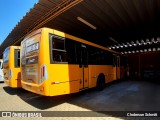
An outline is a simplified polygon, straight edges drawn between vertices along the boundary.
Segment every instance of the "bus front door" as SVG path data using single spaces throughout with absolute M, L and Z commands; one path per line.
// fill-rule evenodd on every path
M 87 49 L 85 45 L 81 45 L 80 52 L 80 57 L 79 55 L 80 59 L 80 65 L 79 63 L 80 72 L 80 90 L 83 89 L 88 88 L 89 84 L 88 80 L 89 76 L 88 61 L 88 53 Z

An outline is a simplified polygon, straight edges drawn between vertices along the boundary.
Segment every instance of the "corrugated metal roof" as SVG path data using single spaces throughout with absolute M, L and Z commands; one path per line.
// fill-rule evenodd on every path
M 25 35 L 30 32 L 41 27 L 48 27 L 60 30 L 65 32 L 79 37 L 84 38 L 90 41 L 107 46 L 121 45 L 133 42 L 139 41 L 148 39 L 151 41 L 152 38 L 157 39 L 160 34 L 159 30 L 160 24 L 159 22 L 160 18 L 160 0 L 40 0 L 23 18 L 15 27 L 8 36 L 2 44 L 0 48 L 0 54 L 2 54 L 3 50 L 8 46 L 13 44 L 18 45 Z M 96 27 L 97 29 L 95 30 L 89 27 L 78 20 L 77 21 L 77 16 L 87 21 Z M 109 39 L 112 38 L 115 40 Z M 115 43 L 114 41 L 118 41 Z M 160 44 L 156 44 L 157 46 Z
M 72 7 L 72 5 L 76 4 L 82 1 L 80 0 L 38 0 L 40 1 L 36 4 L 35 4 L 33 8 L 28 12 L 26 14 L 20 21 L 13 29 L 7 37 L 2 44 L 0 48 L 0 54 L 2 55 L 3 52 L 6 47 L 14 44 L 15 45 L 20 44 L 21 40 L 23 39 L 25 35 L 31 32 L 32 30 L 40 28 L 43 24 L 41 25 L 42 22 L 47 22 L 47 18 L 48 20 L 50 16 L 55 14 L 56 15 L 57 15 L 71 7 Z

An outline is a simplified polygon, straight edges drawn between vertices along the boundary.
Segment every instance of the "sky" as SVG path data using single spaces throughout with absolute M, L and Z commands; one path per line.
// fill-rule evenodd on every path
M 31 8 L 35 5 L 34 4 L 38 2 L 38 0 L 0 0 L 0 44 L 2 44 L 2 43 L 9 34 L 11 31 L 23 17 L 30 9 Z

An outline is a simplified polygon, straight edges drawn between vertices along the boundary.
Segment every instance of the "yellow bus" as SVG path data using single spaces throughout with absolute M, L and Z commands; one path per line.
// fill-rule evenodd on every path
M 120 79 L 124 75 L 120 75 L 120 54 L 107 48 L 82 39 L 53 29 L 46 28 L 42 28 L 35 31 L 28 35 L 24 39 L 21 43 L 22 52 L 21 59 L 22 86 L 22 88 L 32 92 L 46 96 L 53 96 L 74 93 L 78 92 L 82 90 L 95 87 L 99 90 L 101 90 L 104 88 L 105 84 L 114 80 Z
M 4 82 L 9 86 L 13 88 L 17 88 L 21 87 L 21 79 L 20 64 L 20 46 L 9 46 L 11 47 L 7 47 L 4 52 L 3 55 L 3 68 L 4 78 Z

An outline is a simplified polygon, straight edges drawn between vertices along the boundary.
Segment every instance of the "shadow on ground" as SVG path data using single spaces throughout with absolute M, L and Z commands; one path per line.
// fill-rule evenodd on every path
M 56 106 L 63 103 L 68 103 L 80 106 L 85 108 L 86 106 L 85 101 L 91 100 L 94 96 L 98 96 L 97 97 L 101 94 L 102 91 L 98 91 L 94 88 L 82 91 L 81 92 L 72 94 L 64 95 L 49 97 L 51 96 L 42 96 L 25 90 L 21 88 L 13 88 L 6 86 L 2 88 L 5 90 L 4 91 L 10 95 L 16 95 L 20 97 L 21 99 L 34 107 L 39 108 L 37 109 L 43 110 Z M 104 91 L 108 88 L 114 84 L 115 84 L 115 82 L 114 82 L 107 84 L 105 89 Z M 121 81 L 117 81 L 116 83 L 117 83 Z M 89 109 L 89 108 L 90 107 L 86 108 Z
M 160 111 L 160 84 L 148 81 L 122 80 L 124 81 L 119 81 L 110 83 L 106 85 L 105 89 L 102 91 L 96 91 L 94 88 L 79 92 L 74 94 L 57 96 L 51 97 L 41 96 L 27 91 L 22 89 L 13 89 L 8 87 L 4 87 L 4 89 L 8 94 L 13 95 L 18 95 L 21 99 L 34 107 L 35 107 L 41 110 L 46 110 L 49 108 L 51 108 L 64 103 L 68 103 L 74 105 L 93 111 L 98 111 L 99 113 L 106 114 L 110 116 L 115 116 L 115 112 L 103 112 L 105 111 Z M 120 114 L 121 113 L 117 112 L 116 114 Z
M 28 91 L 23 90 L 25 89 L 19 88 L 12 88 L 8 86 L 4 86 L 6 87 L 3 87 L 4 91 L 9 94 L 12 95 L 18 95 L 22 94 L 22 95 L 26 93 Z

